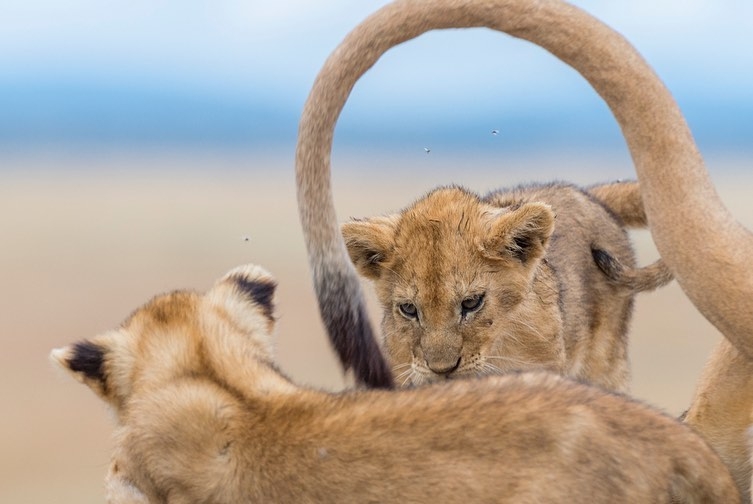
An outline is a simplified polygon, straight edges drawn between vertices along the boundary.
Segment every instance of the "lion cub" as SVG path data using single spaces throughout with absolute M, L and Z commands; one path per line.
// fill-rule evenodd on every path
M 481 197 L 460 187 L 438 188 L 397 214 L 347 222 L 341 228 L 352 261 L 361 275 L 373 280 L 383 311 L 384 346 L 399 385 L 414 385 L 451 378 L 503 373 L 510 370 L 543 368 L 616 390 L 626 390 L 629 379 L 627 332 L 635 292 L 654 289 L 673 278 L 661 261 L 642 270 L 634 268 L 635 258 L 624 225 L 646 225 L 637 184 L 610 184 L 593 188 L 596 193 L 608 198 L 623 215 L 618 215 L 591 194 L 572 185 L 557 183 L 519 187 Z
M 211 502 L 216 504 L 246 502 L 531 502 L 669 502 L 672 496 L 686 502 L 739 502 L 739 495 L 724 465 L 702 439 L 685 426 L 634 401 L 543 373 L 516 374 L 400 391 L 365 391 L 331 394 L 297 387 L 276 369 L 272 355 L 274 279 L 258 267 L 250 266 L 232 270 L 205 294 L 177 292 L 157 297 L 132 314 L 120 328 L 52 352 L 53 358 L 112 406 L 119 420 L 114 461 L 108 480 L 109 502 Z

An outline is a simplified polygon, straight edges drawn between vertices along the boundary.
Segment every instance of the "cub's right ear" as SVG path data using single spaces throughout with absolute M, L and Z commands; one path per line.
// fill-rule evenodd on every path
M 549 205 L 542 203 L 527 203 L 507 213 L 502 213 L 491 220 L 483 247 L 488 257 L 493 258 L 504 258 L 511 257 L 525 265 L 530 265 L 543 256 L 550 237 L 554 229 L 555 221 L 555 214 Z
M 341 227 L 341 231 L 352 262 L 360 274 L 372 280 L 378 279 L 381 274 L 381 265 L 389 259 L 394 248 L 394 238 L 398 215 L 377 217 L 360 220 L 354 220 L 344 223 Z
M 62 368 L 72 374 L 74 378 L 90 387 L 98 394 L 104 396 L 106 391 L 105 348 L 98 344 L 88 340 L 84 340 L 68 346 L 52 350 L 50 358 Z
M 249 335 L 254 335 L 253 339 L 262 345 L 268 358 L 272 359 L 273 351 L 270 336 L 274 329 L 276 323 L 274 302 L 277 283 L 273 276 L 259 265 L 249 264 L 235 268 L 222 277 L 205 295 L 207 301 L 216 307 L 221 308 L 237 327 Z

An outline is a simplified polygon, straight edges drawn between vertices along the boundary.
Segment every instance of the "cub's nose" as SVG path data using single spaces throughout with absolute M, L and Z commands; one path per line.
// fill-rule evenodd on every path
M 427 330 L 422 336 L 420 342 L 420 349 L 427 366 L 430 370 L 439 375 L 446 375 L 454 371 L 460 364 L 463 340 L 461 335 L 453 331 L 435 330 Z
M 437 374 L 447 375 L 457 369 L 460 363 L 460 357 L 458 357 L 454 360 L 440 359 L 431 359 L 427 357 L 425 362 L 430 370 Z

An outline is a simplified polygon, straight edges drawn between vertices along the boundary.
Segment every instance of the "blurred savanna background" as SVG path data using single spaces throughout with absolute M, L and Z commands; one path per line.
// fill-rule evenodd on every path
M 312 81 L 328 54 L 354 25 L 386 1 L 307 0 L 186 2 L 5 0 L 0 7 L 0 394 L 0 503 L 101 502 L 113 422 L 105 406 L 87 389 L 54 368 L 47 358 L 50 349 L 108 330 L 154 294 L 179 288 L 205 289 L 227 270 L 246 261 L 265 265 L 279 280 L 278 356 L 283 369 L 301 383 L 337 391 L 346 383 L 327 343 L 316 311 L 296 209 L 293 162 L 298 117 Z M 430 33 L 389 52 L 357 85 L 338 125 L 333 156 L 334 192 L 340 219 L 395 211 L 437 184 L 459 183 L 481 192 L 521 182 L 562 179 L 584 184 L 634 176 L 630 158 L 609 110 L 576 73 L 537 47 L 487 30 Z M 746 0 L 637 0 L 630 2 L 575 1 L 626 36 L 655 68 L 683 108 L 723 199 L 742 222 L 753 228 L 753 6 Z M 696 378 L 718 335 L 674 285 L 638 298 L 632 330 L 633 394 L 674 415 L 688 406 Z M 633 234 L 641 263 L 657 258 L 648 231 Z M 372 297 L 373 321 L 380 318 Z

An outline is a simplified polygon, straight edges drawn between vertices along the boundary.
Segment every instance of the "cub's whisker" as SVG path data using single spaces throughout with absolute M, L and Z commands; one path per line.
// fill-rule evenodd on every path
M 523 366 L 531 365 L 531 363 L 527 361 L 507 356 L 495 355 L 497 356 L 485 356 L 485 359 L 495 359 L 504 361 Z
M 407 377 L 408 380 L 413 372 L 413 370 L 412 369 L 408 369 L 395 376 L 395 381 L 398 381 L 406 377 Z

